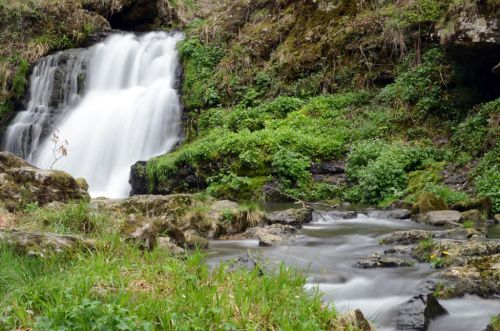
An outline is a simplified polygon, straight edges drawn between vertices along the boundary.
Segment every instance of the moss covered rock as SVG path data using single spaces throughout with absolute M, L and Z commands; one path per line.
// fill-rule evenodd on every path
M 83 238 L 79 236 L 69 235 L 62 235 L 50 233 L 35 233 L 19 231 L 4 232 L 0 231 L 0 244 L 10 248 L 16 252 L 16 253 L 42 257 L 48 256 L 54 254 L 69 253 L 78 249 L 92 249 L 94 246 L 94 242 Z
M 412 208 L 412 214 L 419 214 L 426 213 L 432 211 L 447 210 L 448 207 L 444 200 L 438 197 L 434 194 L 430 192 L 422 192 L 418 197 L 415 203 Z
M 81 187 L 75 179 L 65 172 L 54 170 L 44 170 L 36 168 L 20 158 L 9 152 L 0 152 L 0 198 L 3 202 L 6 208 L 10 210 L 18 210 L 31 203 L 38 203 L 38 205 L 44 205 L 55 201 L 62 202 L 67 202 L 73 200 L 90 199 L 87 191 Z

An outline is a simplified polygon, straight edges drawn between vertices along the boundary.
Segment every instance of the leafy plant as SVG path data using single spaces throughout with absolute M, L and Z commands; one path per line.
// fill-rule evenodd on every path
M 497 147 L 486 154 L 480 162 L 475 172 L 475 185 L 479 196 L 488 197 L 491 201 L 494 214 L 500 212 L 500 147 Z

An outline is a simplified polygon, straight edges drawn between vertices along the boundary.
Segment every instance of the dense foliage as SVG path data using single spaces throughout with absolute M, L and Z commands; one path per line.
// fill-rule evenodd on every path
M 463 110 L 452 101 L 447 87 L 457 74 L 440 48 L 432 47 L 425 52 L 421 63 L 415 64 L 414 54 L 409 54 L 399 67 L 399 74 L 393 83 L 380 90 L 350 92 L 306 98 L 281 96 L 270 100 L 262 99 L 258 85 L 235 106 L 204 109 L 196 118 L 196 126 L 189 136 L 189 141 L 175 152 L 152 160 L 148 165 L 148 175 L 153 191 L 154 184 L 178 176 L 183 169 L 190 166 L 198 178 L 208 186 L 208 192 L 218 197 L 244 200 L 261 198 L 263 185 L 270 183 L 287 196 L 311 200 L 339 200 L 385 205 L 396 199 L 405 199 L 413 203 L 420 192 L 432 192 L 451 204 L 469 199 L 469 193 L 457 191 L 445 185 L 441 173 L 447 164 L 455 163 L 462 164 L 473 157 L 479 157 L 497 144 L 499 100 L 474 107 L 467 118 Z M 325 161 L 346 159 L 347 181 L 319 181 L 310 173 L 314 165 Z M 186 41 L 181 48 L 196 49 L 196 60 L 192 60 L 192 53 L 184 60 L 195 67 L 209 60 L 198 60 L 205 57 L 213 59 L 213 50 L 203 48 L 195 39 Z M 485 184 L 498 173 L 494 168 L 475 176 L 479 195 L 495 200 L 495 188 Z M 217 81 L 205 82 L 209 78 L 203 70 L 186 72 L 187 83 L 197 82 L 204 86 L 210 86 Z M 447 133 L 452 137 L 450 146 L 444 148 L 436 146 L 431 139 L 436 133 L 432 131 Z M 199 101 L 197 107 L 208 107 L 207 101 L 190 94 L 191 102 Z M 466 121 L 456 125 L 464 116 Z M 421 123 L 421 127 L 415 127 L 414 123 Z M 203 92 L 211 90 L 195 88 Z

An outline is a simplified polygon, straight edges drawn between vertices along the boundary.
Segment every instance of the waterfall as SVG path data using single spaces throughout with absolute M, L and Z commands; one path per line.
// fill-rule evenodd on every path
M 132 34 L 114 34 L 104 41 L 86 50 L 76 50 L 69 53 L 65 52 L 48 57 L 40 61 L 35 68 L 31 78 L 30 99 L 27 110 L 17 115 L 4 138 L 3 148 L 18 154 L 42 168 L 49 168 L 54 161 L 52 135 L 56 133 L 60 141 L 67 141 L 67 155 L 55 163 L 54 168 L 66 171 L 76 177 L 86 178 L 91 195 L 118 198 L 128 196 L 130 189 L 129 181 L 130 168 L 136 161 L 145 160 L 168 151 L 179 141 L 181 113 L 179 95 L 175 88 L 178 63 L 176 44 L 182 37 L 181 33 L 172 34 L 153 32 L 139 36 Z M 65 71 L 58 75 L 57 71 Z

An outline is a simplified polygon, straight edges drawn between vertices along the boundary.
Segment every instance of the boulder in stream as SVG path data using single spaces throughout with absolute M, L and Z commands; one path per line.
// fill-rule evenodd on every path
M 304 224 L 312 222 L 312 209 L 307 207 L 303 208 L 297 209 L 289 209 L 281 211 L 266 213 L 265 216 L 265 220 L 267 224 L 278 224 L 289 225 L 300 228 Z
M 437 211 L 430 211 L 420 215 L 417 219 L 420 222 L 434 226 L 442 226 L 451 227 L 460 226 L 459 222 L 462 218 L 462 214 L 460 212 L 452 210 L 441 210 Z
M 447 311 L 441 305 L 432 293 L 428 293 L 424 294 L 420 294 L 416 295 L 406 302 L 399 311 L 397 321 L 397 330 L 419 330 L 426 331 L 431 320 L 440 316 L 447 314 Z
M 385 245 L 405 245 L 416 244 L 421 241 L 427 239 L 432 236 L 432 232 L 423 230 L 409 230 L 407 231 L 400 231 L 394 232 L 390 234 L 383 239 L 382 239 L 381 243 Z
M 395 210 L 376 211 L 370 212 L 368 215 L 371 217 L 387 219 L 409 219 L 411 216 L 411 212 L 407 209 L 393 209 Z
M 371 268 L 386 268 L 407 267 L 411 266 L 415 263 L 411 260 L 403 259 L 395 257 L 389 256 L 381 256 L 375 255 L 363 260 L 359 260 L 356 265 L 360 268 L 370 269 Z

